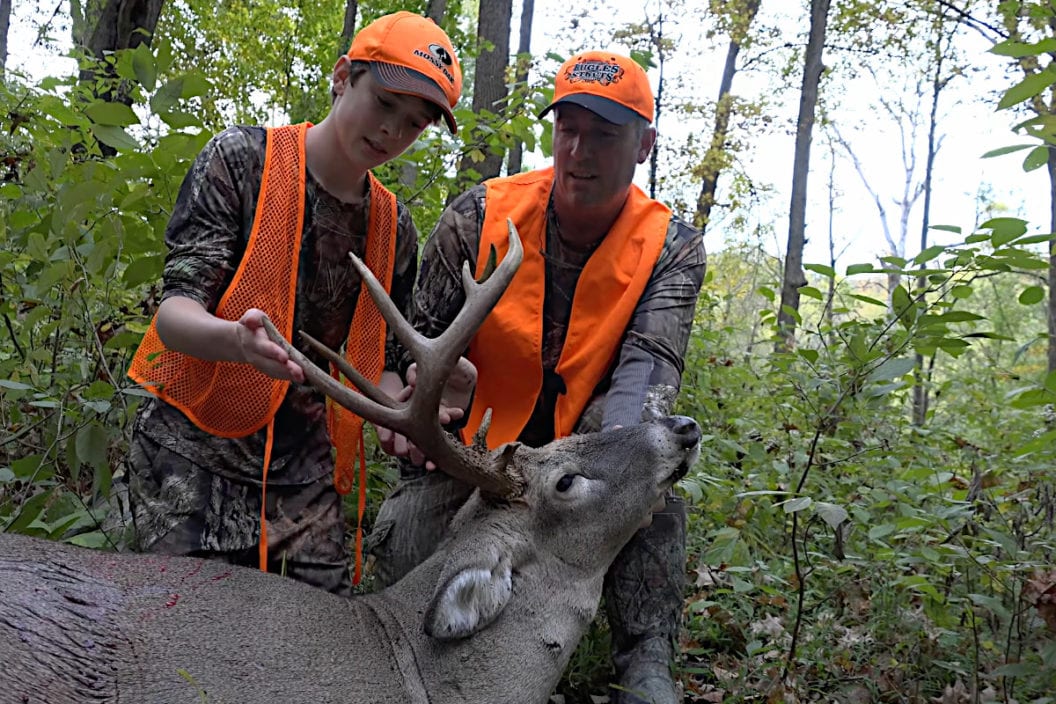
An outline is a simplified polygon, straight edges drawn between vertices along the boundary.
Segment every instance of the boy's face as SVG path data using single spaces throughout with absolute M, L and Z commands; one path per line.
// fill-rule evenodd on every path
M 609 122 L 590 110 L 574 104 L 561 104 L 556 107 L 553 133 L 554 185 L 555 202 L 559 207 L 583 210 L 619 208 L 625 199 L 637 165 L 646 159 L 653 144 L 655 132 L 649 127 L 640 133 L 634 124 L 619 125 Z
M 336 96 L 331 112 L 334 118 L 338 144 L 343 156 L 358 169 L 372 169 L 396 157 L 408 148 L 434 120 L 437 108 L 421 98 L 387 91 L 375 80 L 368 70 L 349 79 L 347 62 L 339 61 L 334 72 L 333 85 Z

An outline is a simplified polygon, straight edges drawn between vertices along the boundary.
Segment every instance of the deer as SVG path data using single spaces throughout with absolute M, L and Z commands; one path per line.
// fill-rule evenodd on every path
M 537 449 L 511 443 L 490 451 L 480 443 L 465 444 L 441 428 L 437 414 L 444 382 L 476 330 L 512 279 L 522 256 L 520 239 L 510 222 L 509 247 L 500 264 L 480 283 L 462 269 L 466 303 L 449 329 L 433 340 L 420 336 L 400 314 L 366 266 L 353 256 L 353 264 L 385 319 L 419 364 L 418 384 L 411 398 L 397 403 L 347 365 L 339 354 L 320 349 L 360 391 L 352 391 L 294 349 L 272 326 L 268 333 L 305 368 L 306 375 L 325 395 L 368 420 L 403 433 L 443 470 L 477 487 L 451 524 L 448 538 L 433 555 L 396 584 L 376 593 L 343 598 L 277 575 L 215 561 L 165 555 L 106 552 L 15 534 L 0 534 L 0 704 L 130 703 L 141 704 L 211 703 L 480 704 L 546 702 L 599 607 L 604 572 L 655 505 L 698 459 L 701 430 L 693 419 L 675 416 L 631 427 L 563 438 Z

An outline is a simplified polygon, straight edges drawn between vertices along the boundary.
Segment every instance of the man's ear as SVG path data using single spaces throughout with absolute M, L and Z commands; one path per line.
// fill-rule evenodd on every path
M 637 163 L 641 164 L 646 161 L 656 141 L 656 130 L 651 124 L 643 130 L 637 156 Z

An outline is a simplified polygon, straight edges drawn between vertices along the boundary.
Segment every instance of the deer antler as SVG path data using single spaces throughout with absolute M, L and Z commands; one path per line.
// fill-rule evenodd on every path
M 359 258 L 350 253 L 353 264 L 380 312 L 398 339 L 405 345 L 417 364 L 417 384 L 411 399 L 403 402 L 396 401 L 350 366 L 342 356 L 301 332 L 306 342 L 338 368 L 363 393 L 356 393 L 321 369 L 283 338 L 266 317 L 264 323 L 269 337 L 283 348 L 304 370 L 306 378 L 320 391 L 350 411 L 375 424 L 402 433 L 444 471 L 491 494 L 508 497 L 519 494 L 523 487 L 522 479 L 508 472 L 502 453 L 464 445 L 444 430 L 439 421 L 438 412 L 446 380 L 475 333 L 507 288 L 523 259 L 523 249 L 516 227 L 509 219 L 509 248 L 501 263 L 484 281 L 476 282 L 470 272 L 468 262 L 463 264 L 462 275 L 465 303 L 450 326 L 437 338 L 427 338 L 417 332 L 401 314 L 373 274 Z

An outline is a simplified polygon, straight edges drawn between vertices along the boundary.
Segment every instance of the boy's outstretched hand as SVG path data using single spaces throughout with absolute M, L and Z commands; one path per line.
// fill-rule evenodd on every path
M 258 309 L 248 309 L 237 322 L 236 336 L 243 361 L 253 366 L 259 371 L 273 378 L 303 383 L 305 379 L 303 369 L 287 355 L 286 351 L 269 339 L 263 326 L 264 312 Z

